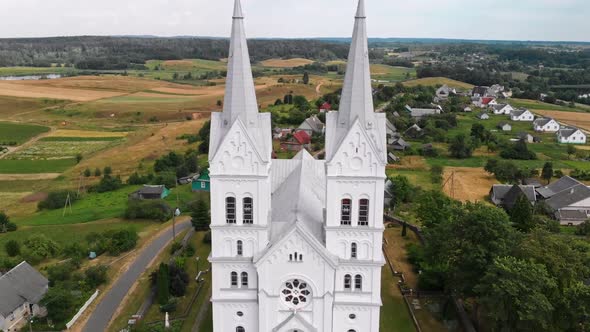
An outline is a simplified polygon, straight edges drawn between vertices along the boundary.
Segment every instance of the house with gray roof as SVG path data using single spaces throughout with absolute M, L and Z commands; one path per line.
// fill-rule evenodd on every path
M 587 138 L 586 134 L 579 129 L 574 127 L 567 127 L 561 129 L 557 131 L 557 141 L 562 144 L 586 144 Z
M 537 203 L 535 188 L 533 185 L 513 185 L 497 184 L 493 185 L 490 191 L 490 200 L 497 206 L 499 206 L 509 210 L 514 206 L 519 196 L 524 195 L 532 206 Z
M 568 176 L 564 176 L 558 180 L 544 187 L 537 189 L 537 192 L 540 197 L 544 199 L 548 199 L 557 194 L 561 192 L 582 184 L 581 182 L 573 178 Z
M 5 331 L 17 331 L 22 325 L 26 323 L 28 317 L 41 316 L 45 315 L 45 309 L 38 305 L 39 303 L 48 290 L 49 281 L 41 274 L 25 261 L 24 261 L 8 272 L 0 277 L 0 330 Z
M 556 132 L 560 129 L 560 125 L 557 121 L 552 118 L 538 118 L 534 120 L 533 125 L 535 131 L 540 132 Z
M 566 190 L 561 191 L 545 201 L 548 206 L 554 211 L 556 217 L 562 225 L 579 225 L 589 218 L 590 206 L 590 188 L 583 184 L 579 184 Z M 559 218 L 564 218 L 563 220 Z
M 325 125 L 324 124 L 316 115 L 312 115 L 312 116 L 304 120 L 300 126 L 298 127 L 297 131 L 303 131 L 307 132 L 308 135 L 311 136 L 315 133 L 318 134 L 323 134 L 325 129 Z
M 512 131 L 512 126 L 507 122 L 500 122 L 497 126 L 497 128 L 503 131 Z
M 441 112 L 440 108 L 426 109 L 428 108 L 411 108 L 411 117 L 418 119 L 428 116 L 441 114 Z
M 507 104 L 498 104 L 492 106 L 493 113 L 496 115 L 510 115 L 513 110 L 514 112 L 514 108 L 511 105 Z
M 488 115 L 486 112 L 483 112 L 479 114 L 478 113 L 477 118 L 481 120 L 486 120 L 490 119 L 489 113 Z
M 526 109 L 520 109 L 522 110 L 518 110 L 512 111 L 510 116 L 512 121 L 534 122 L 534 114 L 528 110 Z

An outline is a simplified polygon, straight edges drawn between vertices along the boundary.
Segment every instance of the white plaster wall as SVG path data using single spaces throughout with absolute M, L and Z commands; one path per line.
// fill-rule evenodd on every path
M 213 302 L 213 310 L 214 332 L 235 332 L 238 326 L 243 326 L 246 332 L 255 331 L 259 331 L 258 320 L 258 304 L 255 302 Z M 240 317 L 237 314 L 238 311 L 242 312 L 244 316 Z

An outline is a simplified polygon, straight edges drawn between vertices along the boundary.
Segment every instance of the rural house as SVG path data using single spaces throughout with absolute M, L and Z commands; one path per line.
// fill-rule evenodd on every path
M 566 127 L 568 128 L 563 128 L 557 131 L 557 141 L 562 144 L 586 144 L 587 139 L 586 135 L 582 131 L 577 128 L 573 127 Z
M 554 211 L 556 217 L 562 225 L 578 225 L 588 219 L 590 210 L 590 188 L 583 184 L 579 184 L 566 190 L 564 190 L 554 195 L 550 198 L 546 200 L 546 204 Z
M 411 146 L 410 144 L 406 142 L 402 137 L 395 139 L 390 146 L 391 148 L 392 149 L 398 151 L 405 151 L 405 150 L 410 148 Z
M 444 85 L 437 89 L 436 94 L 437 101 L 443 101 L 448 99 L 450 95 L 452 95 L 456 94 L 456 90 L 454 88 L 450 88 L 447 84 Z
M 301 130 L 296 132 L 291 138 L 285 141 L 281 142 L 280 146 L 282 150 L 289 151 L 299 151 L 305 148 L 310 149 L 311 145 L 311 136 L 305 131 Z
M 558 122 L 551 118 L 538 118 L 533 121 L 534 130 L 538 132 L 556 132 L 560 129 L 560 125 Z
M 468 113 L 473 111 L 471 107 L 465 107 L 463 111 L 465 112 L 469 112 Z
M 518 139 L 521 140 L 525 141 L 527 143 L 535 143 L 535 138 L 534 136 L 530 134 L 525 132 L 522 132 L 517 135 Z
M 512 131 L 512 127 L 509 123 L 505 122 L 500 122 L 497 126 L 497 128 L 503 131 Z
M 503 207 L 508 210 L 512 209 L 520 195 L 524 195 L 533 206 L 537 203 L 535 188 L 533 185 L 511 185 L 497 184 L 493 185 L 490 191 L 490 200 L 497 206 Z
M 146 200 L 164 199 L 170 194 L 170 190 L 163 185 L 144 185 L 142 188 L 130 194 L 129 197 L 133 199 Z
M 421 137 L 423 134 L 423 129 L 421 128 L 416 124 L 410 126 L 404 133 L 405 136 L 415 139 Z
M 326 102 L 324 102 L 319 108 L 319 112 L 322 113 L 323 113 L 331 111 L 332 105 L 330 103 Z
M 482 120 L 486 120 L 490 119 L 490 117 L 488 113 L 484 112 L 483 112 L 477 115 L 478 120 L 479 119 Z
M 400 161 L 400 158 L 395 155 L 394 153 L 390 152 L 388 154 L 388 163 L 392 164 Z
M 23 325 L 27 323 L 28 318 L 38 316 L 44 316 L 46 312 L 45 308 L 39 306 L 40 301 L 48 290 L 49 281 L 41 274 L 25 261 L 24 261 L 8 272 L 0 277 L 0 330 L 5 331 L 18 331 Z
M 192 182 L 192 186 L 191 188 L 193 192 L 202 191 L 210 192 L 210 183 L 209 170 L 207 169 L 202 171 L 200 175 Z
M 472 93 L 471 95 L 474 97 L 479 97 L 477 98 L 485 97 L 489 95 L 489 87 L 485 86 L 477 86 L 473 88 Z
M 386 120 L 386 134 L 388 138 L 393 137 L 395 136 L 397 132 L 397 128 L 388 120 Z
M 492 108 L 494 114 L 497 115 L 510 115 L 512 111 L 516 110 L 510 105 L 508 104 L 497 104 L 499 105 L 494 105 Z
M 411 117 L 418 119 L 428 116 L 441 114 L 441 109 L 439 108 L 428 109 L 426 108 L 413 108 L 409 107 L 410 111 Z
M 530 122 L 534 121 L 534 115 L 530 111 L 525 109 L 520 109 L 522 110 L 517 110 L 512 112 L 511 115 L 511 120 L 514 121 L 525 121 Z
M 301 131 L 305 131 L 309 136 L 311 136 L 315 133 L 316 134 L 323 134 L 324 132 L 324 128 L 325 128 L 324 124 L 316 115 L 312 115 L 312 116 L 304 120 L 304 122 L 299 126 L 297 130 Z
M 582 184 L 581 182 L 573 178 L 568 176 L 564 176 L 558 180 L 544 187 L 537 189 L 537 192 L 539 196 L 545 199 L 548 199 L 557 194 L 563 191 L 568 190 L 574 187 Z

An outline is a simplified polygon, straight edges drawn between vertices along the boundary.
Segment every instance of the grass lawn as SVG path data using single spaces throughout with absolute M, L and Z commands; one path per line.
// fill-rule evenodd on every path
M 0 122 L 0 144 L 9 145 L 9 143 L 13 142 L 19 145 L 27 141 L 33 137 L 43 133 L 48 132 L 50 128 L 42 126 L 27 124 L 14 123 L 6 122 Z
M 85 236 L 90 233 L 95 232 L 101 232 L 109 230 L 134 229 L 139 233 L 148 227 L 155 224 L 154 222 L 146 221 L 124 221 L 117 219 L 109 219 L 90 223 L 80 224 L 58 225 L 28 226 L 19 225 L 18 231 L 2 234 L 0 237 L 0 248 L 4 248 L 5 243 L 11 240 L 16 240 L 22 244 L 22 241 L 35 234 L 43 234 L 56 242 L 62 246 L 76 242 L 81 243 L 85 242 Z M 6 252 L 2 249 L 0 252 L 0 257 L 5 257 Z
M 412 87 L 420 85 L 427 86 L 435 86 L 442 85 L 446 84 L 451 87 L 456 88 L 463 90 L 471 90 L 474 86 L 470 84 L 463 82 L 458 81 L 443 77 L 430 77 L 428 78 L 424 78 L 407 81 L 403 83 L 406 86 Z
M 422 189 L 427 190 L 440 189 L 440 185 L 432 183 L 431 178 L 431 172 L 424 170 L 410 170 L 406 169 L 402 170 L 394 169 L 387 169 L 386 173 L 388 177 L 399 176 L 404 176 L 408 178 L 412 185 L 421 187 Z
M 43 137 L 38 141 L 45 142 L 106 142 L 123 140 L 125 138 L 123 137 L 68 137 L 64 137 L 53 136 L 49 137 Z
M 381 307 L 380 320 L 380 332 L 416 332 L 415 328 L 412 322 L 405 303 L 397 287 L 398 279 L 394 278 L 388 266 L 384 266 L 382 270 L 381 280 L 382 284 L 382 298 L 383 306 Z
M 46 173 L 60 173 L 72 167 L 76 164 L 76 160 L 72 158 L 66 159 L 38 160 L 18 160 L 0 159 L 0 173 L 9 174 L 23 174 Z
M 67 209 L 65 215 L 63 209 L 51 210 L 45 210 L 35 213 L 34 215 L 23 218 L 15 218 L 14 221 L 19 225 L 60 225 L 85 223 L 97 220 L 121 217 L 125 210 L 128 194 L 136 190 L 138 186 L 127 186 L 119 190 L 113 192 L 101 193 L 91 193 L 86 195 L 80 200 L 74 203 L 71 210 Z
M 508 103 L 514 107 L 519 108 L 526 108 L 532 110 L 537 110 L 535 109 L 544 110 L 552 110 L 570 112 L 588 112 L 588 110 L 584 108 L 577 107 L 573 108 L 551 104 L 539 101 L 526 99 L 520 99 L 514 98 L 508 100 Z
M 408 80 L 408 73 L 410 78 L 416 78 L 416 72 L 415 68 L 396 67 L 387 65 L 379 64 L 372 64 L 371 67 L 371 78 L 377 80 L 396 81 L 394 82 Z

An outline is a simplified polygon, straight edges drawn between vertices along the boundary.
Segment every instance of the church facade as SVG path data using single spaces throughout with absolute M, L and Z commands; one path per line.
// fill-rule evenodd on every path
M 270 113 L 259 113 L 243 22 L 244 18 L 239 0 L 235 0 L 228 66 L 228 71 L 223 111 L 212 115 L 209 158 L 210 167 L 212 250 L 209 260 L 212 266 L 212 296 L 214 332 L 379 332 L 381 269 L 385 262 L 382 252 L 384 187 L 386 159 L 386 115 L 374 112 L 369 63 L 364 0 L 359 1 L 339 110 L 326 113 L 326 160 L 316 160 L 304 149 L 291 160 L 272 159 L 272 138 Z

